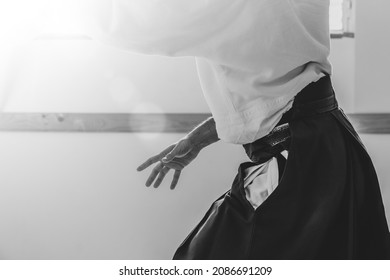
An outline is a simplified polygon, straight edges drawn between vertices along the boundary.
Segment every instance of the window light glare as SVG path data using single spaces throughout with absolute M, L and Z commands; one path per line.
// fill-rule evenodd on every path
M 2 43 L 17 43 L 28 40 L 42 34 L 78 34 L 82 33 L 78 20 L 77 13 L 79 10 L 80 0 L 2 0 L 0 3 L 0 39 Z
M 330 3 L 330 30 L 334 32 L 342 32 L 343 30 L 343 6 L 344 0 L 331 0 Z

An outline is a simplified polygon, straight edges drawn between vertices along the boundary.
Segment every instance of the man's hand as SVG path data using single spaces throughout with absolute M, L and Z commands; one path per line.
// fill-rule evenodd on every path
M 189 138 L 183 138 L 176 143 L 168 147 L 160 153 L 152 157 L 147 160 L 137 168 L 137 171 L 141 171 L 153 164 L 157 163 L 146 182 L 147 187 L 151 186 L 154 180 L 154 186 L 155 188 L 159 187 L 164 178 L 171 168 L 175 171 L 171 184 L 170 188 L 174 190 L 178 182 L 182 169 L 186 166 L 193 160 L 194 160 L 199 153 L 201 149 L 200 147 L 194 145 Z
M 141 171 L 153 164 L 157 163 L 153 169 L 146 183 L 146 186 L 151 186 L 154 180 L 154 187 L 159 187 L 167 173 L 172 169 L 175 171 L 170 188 L 175 189 L 179 179 L 182 169 L 186 166 L 193 160 L 194 160 L 199 153 L 201 149 L 219 140 L 216 129 L 216 125 L 212 117 L 206 120 L 195 128 L 187 135 L 176 143 L 170 146 L 157 155 L 150 158 L 138 167 L 137 170 Z

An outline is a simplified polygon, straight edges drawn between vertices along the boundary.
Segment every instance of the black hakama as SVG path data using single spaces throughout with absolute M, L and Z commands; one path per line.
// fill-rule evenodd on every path
M 216 200 L 203 218 L 176 251 L 173 259 L 388 259 L 390 250 L 390 237 L 377 177 L 374 167 L 359 137 L 337 104 L 331 84 L 329 75 L 310 85 L 296 96 L 292 109 L 285 114 L 279 124 L 288 124 L 288 138 L 285 129 L 273 133 L 250 144 L 243 145 L 251 161 L 241 164 L 231 189 Z M 280 184 L 263 203 L 255 210 L 246 198 L 244 188 L 245 168 L 265 162 L 272 157 L 278 158 Z M 279 153 L 288 149 L 287 161 Z

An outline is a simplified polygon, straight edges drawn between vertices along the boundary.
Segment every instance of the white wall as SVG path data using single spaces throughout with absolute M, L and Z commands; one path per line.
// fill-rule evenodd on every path
M 339 104 L 345 112 L 349 113 L 354 112 L 355 81 L 355 40 L 351 38 L 345 38 L 341 39 L 337 39 L 331 40 L 331 53 L 330 60 L 332 64 L 333 68 L 332 82 L 334 87 Z
M 390 25 L 390 19 L 389 15 L 390 7 L 390 1 L 385 0 L 363 1 L 356 1 L 356 90 L 356 111 L 361 112 L 390 112 L 390 98 L 388 82 L 390 73 L 389 69 L 390 61 L 390 33 L 388 29 Z
M 135 168 L 147 158 L 179 138 L 181 134 L 95 134 L 49 133 L 2 133 L 0 136 L 1 193 L 0 198 L 0 259 L 170 259 L 178 246 L 207 210 L 213 200 L 229 189 L 234 178 L 238 165 L 245 157 L 241 147 L 221 143 L 211 148 L 206 148 L 191 165 L 183 173 L 176 190 L 171 191 L 168 184 L 172 174 L 167 174 L 167 179 L 159 189 L 146 188 L 144 184 L 150 172 L 138 173 Z
M 170 58 L 159 56 L 152 56 L 140 55 L 122 51 L 102 45 L 94 41 L 84 40 L 44 40 L 33 42 L 23 48 L 15 49 L 14 55 L 16 63 L 8 65 L 8 84 L 2 86 L 6 89 L 1 92 L 3 110 L 15 112 L 160 112 L 208 112 L 208 108 L 203 98 L 193 58 Z

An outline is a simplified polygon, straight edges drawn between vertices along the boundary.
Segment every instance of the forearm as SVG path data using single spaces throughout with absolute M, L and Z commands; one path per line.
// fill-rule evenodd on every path
M 193 143 L 193 145 L 200 147 L 198 148 L 203 148 L 218 141 L 219 139 L 216 128 L 215 120 L 211 117 L 210 117 L 196 127 L 189 133 L 185 136 Z

